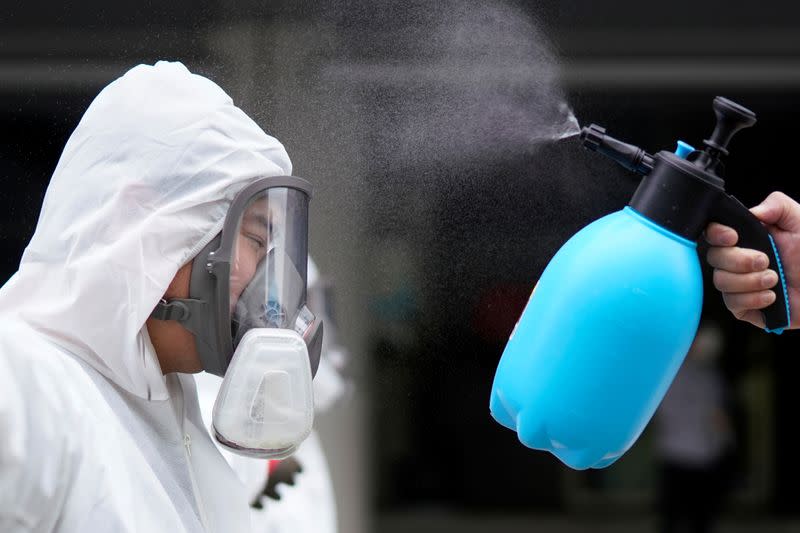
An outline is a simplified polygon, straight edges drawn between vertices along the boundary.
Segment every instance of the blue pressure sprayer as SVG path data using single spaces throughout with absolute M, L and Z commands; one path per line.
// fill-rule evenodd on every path
M 727 145 L 737 131 L 755 124 L 755 113 L 720 96 L 712 103 L 717 118 L 716 129 L 700 151 L 681 142 L 676 153 L 662 151 L 654 155 L 606 135 L 604 129 L 593 124 L 581 131 L 583 145 L 614 160 L 644 177 L 627 207 L 590 224 L 571 238 L 557 253 L 545 269 L 508 342 L 497 369 L 490 398 L 491 415 L 501 424 L 516 431 L 521 442 L 531 448 L 549 451 L 574 469 L 601 468 L 612 464 L 630 448 L 642 432 L 669 387 L 695 336 L 701 313 L 703 286 L 696 242 L 709 222 L 716 221 L 737 229 L 740 246 L 764 251 L 780 278 L 776 301 L 763 311 L 768 331 L 779 333 L 790 324 L 786 287 L 776 245 L 760 221 L 740 202 L 725 192 L 721 159 L 728 154 Z

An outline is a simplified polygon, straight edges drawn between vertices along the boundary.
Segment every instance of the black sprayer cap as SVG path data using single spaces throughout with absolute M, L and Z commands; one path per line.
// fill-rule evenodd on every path
M 724 181 L 717 171 L 721 158 L 728 154 L 727 147 L 735 132 L 755 124 L 756 118 L 753 112 L 725 98 L 717 97 L 712 104 L 717 120 L 715 128 L 710 138 L 704 141 L 705 150 L 693 152 L 685 159 L 669 152 L 661 151 L 655 157 L 636 146 L 625 143 L 605 134 L 605 129 L 594 124 L 582 129 L 581 138 L 585 147 L 609 157 L 628 169 L 645 176 L 630 202 L 631 207 L 656 223 L 690 240 L 697 240 L 709 220 L 709 215 L 718 195 L 724 193 Z
M 720 195 L 724 193 L 724 180 L 718 174 L 720 159 L 728 154 L 727 146 L 735 133 L 756 123 L 756 118 L 753 112 L 725 98 L 716 97 L 712 103 L 716 118 L 716 126 L 710 138 L 704 141 L 705 150 L 694 152 L 684 159 L 667 152 L 660 152 L 656 157 L 657 161 L 652 170 L 642 181 L 630 203 L 636 211 L 676 233 L 691 240 L 697 240 L 708 223 Z
M 670 231 L 690 240 L 697 240 L 708 223 L 708 214 L 712 209 L 721 193 L 724 193 L 724 181 L 717 176 L 670 152 L 662 151 L 655 156 L 653 171 L 646 175 L 635 192 L 629 204 L 636 211 Z

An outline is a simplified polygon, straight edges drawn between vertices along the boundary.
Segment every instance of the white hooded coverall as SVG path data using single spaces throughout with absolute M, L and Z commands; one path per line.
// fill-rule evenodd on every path
M 216 84 L 176 63 L 159 62 L 154 66 L 138 65 L 98 94 L 67 143 L 49 185 L 34 236 L 24 252 L 18 272 L 0 289 L 0 531 L 119 532 L 248 531 L 248 496 L 203 427 L 192 376 L 177 374 L 163 375 L 144 323 L 181 266 L 190 261 L 220 230 L 233 195 L 258 177 L 291 174 L 291 163 L 282 145 L 251 121 Z

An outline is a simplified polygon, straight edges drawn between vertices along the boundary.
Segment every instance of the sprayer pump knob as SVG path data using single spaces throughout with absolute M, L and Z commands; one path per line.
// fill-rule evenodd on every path
M 756 116 L 754 112 L 730 100 L 717 96 L 713 102 L 713 107 L 717 120 L 715 129 L 710 139 L 704 140 L 704 144 L 710 149 L 718 152 L 724 155 L 728 154 L 727 146 L 734 134 L 742 129 L 753 126 L 756 122 Z

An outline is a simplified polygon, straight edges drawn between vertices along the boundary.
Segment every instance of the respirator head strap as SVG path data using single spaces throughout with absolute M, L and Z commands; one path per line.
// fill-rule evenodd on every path
M 174 320 L 180 322 L 184 321 L 189 315 L 189 311 L 187 306 L 183 302 L 178 299 L 168 301 L 164 299 L 161 299 L 152 312 L 150 318 L 163 321 L 168 320 Z
M 186 299 L 176 298 L 171 300 L 161 299 L 152 312 L 150 317 L 159 320 L 175 320 L 191 330 L 198 329 L 203 326 L 199 322 L 200 316 L 207 311 L 207 302 L 197 299 Z

